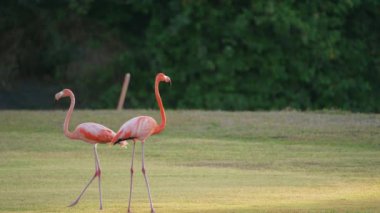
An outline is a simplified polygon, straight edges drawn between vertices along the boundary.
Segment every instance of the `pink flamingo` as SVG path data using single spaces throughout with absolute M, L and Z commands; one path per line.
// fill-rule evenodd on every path
M 131 175 L 130 180 L 130 191 L 128 208 L 128 212 L 131 212 L 130 206 L 131 202 L 133 177 L 134 170 L 133 169 L 133 161 L 134 157 L 136 140 L 141 141 L 142 147 L 142 170 L 147 188 L 150 203 L 151 213 L 155 212 L 152 201 L 151 196 L 150 189 L 146 172 L 144 161 L 144 144 L 147 138 L 154 134 L 158 134 L 164 130 L 166 123 L 166 117 L 164 109 L 161 98 L 159 92 L 159 84 L 162 80 L 167 83 L 171 83 L 171 79 L 167 76 L 162 73 L 157 73 L 155 80 L 155 94 L 156 98 L 160 111 L 162 121 L 158 126 L 157 122 L 151 117 L 147 116 L 139 116 L 131 119 L 124 123 L 119 130 L 116 135 L 112 140 L 112 143 L 115 144 L 119 143 L 125 140 L 132 139 L 133 141 L 132 158 L 130 171 Z
M 100 208 L 102 210 L 102 204 L 101 181 L 101 173 L 100 162 L 98 157 L 97 148 L 98 143 L 104 144 L 106 143 L 110 143 L 112 139 L 116 134 L 114 131 L 100 124 L 89 122 L 80 124 L 75 128 L 74 132 L 70 132 L 68 128 L 69 126 L 70 120 L 75 104 L 75 97 L 73 93 L 70 89 L 65 89 L 55 95 L 55 99 L 58 100 L 64 97 L 70 97 L 71 103 L 64 122 L 64 134 L 69 138 L 75 140 L 81 140 L 90 144 L 94 144 L 93 148 L 95 159 L 95 173 L 93 177 L 89 181 L 77 198 L 67 207 L 71 207 L 76 205 L 89 186 L 96 177 L 98 177 L 99 198 Z M 120 143 L 121 146 L 126 146 L 127 142 L 122 140 Z

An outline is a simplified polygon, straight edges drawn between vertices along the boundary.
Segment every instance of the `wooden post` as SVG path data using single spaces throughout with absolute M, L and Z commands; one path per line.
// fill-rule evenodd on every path
M 125 76 L 121 92 L 119 100 L 117 107 L 117 110 L 121 110 L 123 108 L 123 104 L 124 104 L 127 91 L 130 79 L 130 74 L 128 73 L 126 74 L 125 75 Z

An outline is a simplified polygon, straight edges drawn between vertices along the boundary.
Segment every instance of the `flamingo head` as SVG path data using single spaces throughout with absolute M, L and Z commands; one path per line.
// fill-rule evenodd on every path
M 55 98 L 57 101 L 61 98 L 65 97 L 70 96 L 71 93 L 72 95 L 72 91 L 69 89 L 65 89 L 55 94 Z
M 156 77 L 157 80 L 159 81 L 163 81 L 167 83 L 170 83 L 171 85 L 171 81 L 170 77 L 169 77 L 162 73 L 158 73 Z

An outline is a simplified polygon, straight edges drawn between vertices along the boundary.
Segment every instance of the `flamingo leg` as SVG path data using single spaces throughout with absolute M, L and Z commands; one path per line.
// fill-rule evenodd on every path
M 96 177 L 100 177 L 101 171 L 98 162 L 98 160 L 96 148 L 97 148 L 96 143 L 94 146 L 95 164 L 95 173 L 94 175 L 89 181 L 83 189 L 79 195 L 68 207 L 72 207 L 76 205 L 78 203 L 82 196 L 85 192 L 89 186 L 93 181 Z M 102 205 L 100 200 L 100 208 L 102 208 Z M 100 186 L 100 184 L 98 185 Z M 100 191 L 100 187 L 99 188 Z
M 151 196 L 149 184 L 147 174 L 146 176 L 146 172 L 144 160 L 144 141 L 142 141 L 142 172 L 144 176 L 145 181 L 147 188 L 149 199 L 150 203 L 151 213 L 155 213 L 155 210 L 154 210 L 152 201 Z
M 102 210 L 102 198 L 101 181 L 101 174 L 100 161 L 98 157 L 97 148 L 97 144 L 95 144 L 94 147 L 95 159 L 97 168 L 96 169 L 95 175 L 99 176 L 98 177 L 98 181 L 99 197 L 99 205 L 100 205 L 99 209 Z
M 134 174 L 133 166 L 135 151 L 135 147 L 136 143 L 137 142 L 133 141 L 132 158 L 131 163 L 130 174 L 131 172 L 130 183 L 130 191 L 129 198 L 128 209 L 128 213 L 132 212 L 131 211 L 130 206 L 131 206 L 131 202 L 133 187 L 133 172 Z

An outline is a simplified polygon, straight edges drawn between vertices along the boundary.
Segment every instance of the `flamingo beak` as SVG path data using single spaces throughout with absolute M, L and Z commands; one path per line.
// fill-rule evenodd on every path
M 165 81 L 166 83 L 170 83 L 170 87 L 172 84 L 170 77 L 166 76 L 165 77 Z
M 57 101 L 62 97 L 64 93 L 61 91 L 62 92 L 58 92 L 55 96 L 55 100 Z

